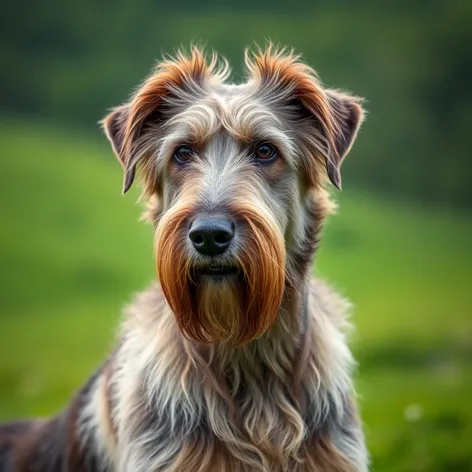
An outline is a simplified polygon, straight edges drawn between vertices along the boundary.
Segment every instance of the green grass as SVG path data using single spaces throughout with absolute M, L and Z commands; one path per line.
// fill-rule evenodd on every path
M 120 196 L 121 171 L 104 139 L 58 128 L 11 121 L 0 125 L 2 148 L 0 198 L 1 229 L 0 238 L 0 419 L 53 413 L 61 407 L 111 349 L 122 305 L 154 278 L 151 229 L 138 221 L 137 192 L 125 198 Z M 340 211 L 330 222 L 314 269 L 353 301 L 356 329 L 351 343 L 360 364 L 357 381 L 366 432 L 376 471 L 472 471 L 472 312 L 472 219 L 470 214 L 456 214 L 450 209 L 431 208 L 348 190 L 339 195 Z

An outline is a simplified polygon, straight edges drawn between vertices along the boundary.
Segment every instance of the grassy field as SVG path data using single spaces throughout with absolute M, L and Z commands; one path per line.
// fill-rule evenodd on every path
M 0 211 L 1 218 L 0 255 L 0 421 L 19 416 L 50 414 L 60 408 L 111 348 L 122 305 L 154 278 L 151 229 L 138 221 L 139 207 L 135 205 L 137 193 L 121 198 L 121 171 L 103 139 L 53 127 L 6 121 L 0 126 L 1 160 Z M 356 329 L 351 342 L 360 364 L 357 383 L 369 446 L 373 456 L 375 472 L 472 471 L 472 216 L 369 195 L 348 189 L 339 195 L 340 212 L 331 219 L 314 269 L 353 301 Z

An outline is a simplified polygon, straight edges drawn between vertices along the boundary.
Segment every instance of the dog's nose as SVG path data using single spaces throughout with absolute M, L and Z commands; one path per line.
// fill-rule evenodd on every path
M 225 252 L 228 248 L 234 236 L 234 223 L 230 220 L 219 217 L 206 217 L 195 220 L 191 225 L 189 232 L 189 237 L 195 249 L 201 254 L 210 256 L 219 255 Z

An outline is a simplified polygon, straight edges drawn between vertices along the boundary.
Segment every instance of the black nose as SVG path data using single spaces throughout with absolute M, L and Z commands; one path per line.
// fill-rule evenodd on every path
M 201 254 L 210 256 L 219 255 L 225 252 L 229 246 L 234 236 L 234 223 L 230 220 L 219 217 L 207 217 L 196 219 L 191 225 L 189 232 L 189 237 L 195 249 Z

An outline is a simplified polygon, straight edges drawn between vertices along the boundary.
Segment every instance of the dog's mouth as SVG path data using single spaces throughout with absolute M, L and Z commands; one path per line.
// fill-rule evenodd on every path
M 234 266 L 209 265 L 208 266 L 196 267 L 193 271 L 195 275 L 200 276 L 219 278 L 229 277 L 234 276 L 242 277 L 242 273 L 238 267 Z

